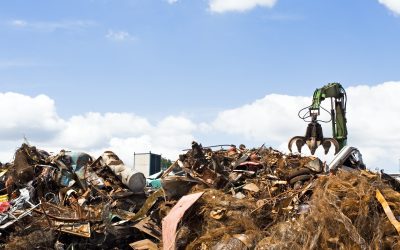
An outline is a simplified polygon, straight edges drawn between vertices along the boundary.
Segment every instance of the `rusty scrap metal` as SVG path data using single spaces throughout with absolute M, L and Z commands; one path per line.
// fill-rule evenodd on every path
M 141 179 L 133 187 L 127 178 L 123 177 L 126 167 L 113 152 L 107 152 L 96 159 L 84 153 L 76 153 L 63 150 L 54 156 L 29 145 L 23 145 L 17 151 L 17 161 L 0 165 L 0 201 L 8 202 L 0 213 L 0 248 L 17 249 L 16 244 L 31 246 L 30 242 L 23 242 L 41 235 L 49 235 L 36 246 L 49 248 L 108 249 L 158 249 L 162 247 L 166 249 L 268 249 L 273 246 L 279 249 L 300 249 L 355 248 L 370 245 L 386 249 L 400 242 L 400 237 L 396 227 L 397 217 L 400 213 L 400 197 L 398 181 L 386 174 L 361 171 L 346 172 L 344 168 L 331 173 L 317 157 L 283 153 L 264 146 L 252 149 L 241 146 L 237 148 L 230 144 L 229 150 L 204 147 L 193 141 L 192 148 L 180 156 L 160 177 L 161 187 L 149 186 L 144 187 Z M 388 208 L 375 192 L 379 189 L 395 219 L 388 212 Z M 80 155 L 87 159 L 77 164 Z

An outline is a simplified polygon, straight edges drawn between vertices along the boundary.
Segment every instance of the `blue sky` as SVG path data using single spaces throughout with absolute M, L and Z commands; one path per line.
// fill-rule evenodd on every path
M 1 34 L 0 45 L 1 62 L 15 62 L 16 66 L 2 67 L 0 82 L 3 91 L 16 91 L 30 95 L 44 93 L 56 99 L 59 113 L 64 116 L 86 111 L 124 111 L 159 116 L 169 113 L 198 111 L 206 115 L 209 110 L 214 111 L 245 103 L 270 93 L 278 93 L 294 95 L 310 95 L 315 87 L 330 81 L 340 81 L 346 86 L 357 84 L 372 84 L 390 80 L 398 76 L 398 70 L 395 66 L 399 57 L 400 32 L 400 20 L 376 0 L 287 1 L 279 0 L 273 8 L 258 7 L 245 12 L 212 13 L 206 1 L 194 1 L 182 0 L 170 5 L 164 0 L 128 0 L 114 1 L 78 0 L 73 1 L 3 1 L 0 5 Z M 109 31 L 129 33 L 132 40 L 114 41 L 107 38 Z M 19 27 L 11 23 L 17 19 L 28 23 L 27 27 Z M 109 101 L 102 101 L 106 87 Z M 66 27 L 50 28 L 58 24 Z
M 221 112 L 250 104 L 271 94 L 295 96 L 311 96 L 314 89 L 329 82 L 338 81 L 346 87 L 365 85 L 372 87 L 388 81 L 400 80 L 398 67 L 400 36 L 400 10 L 396 0 L 310 0 L 306 1 L 272 0 L 239 0 L 235 2 L 254 2 L 245 11 L 241 6 L 229 9 L 229 0 L 180 0 L 176 1 L 158 0 L 108 0 L 30 1 L 15 0 L 0 2 L 0 93 L 12 92 L 33 98 L 42 93 L 54 102 L 55 114 L 66 121 L 73 117 L 91 112 L 106 113 L 128 113 L 143 117 L 153 124 L 157 124 L 166 117 L 173 116 L 185 117 L 195 124 L 212 123 Z M 211 142 L 222 140 L 245 141 L 254 142 L 249 136 L 232 138 L 230 133 L 220 133 L 214 130 L 212 140 L 203 135 L 195 136 Z M 222 10 L 213 9 L 213 4 L 222 6 Z M 201 133 L 208 131 L 205 124 Z M 197 129 L 193 134 L 201 134 Z

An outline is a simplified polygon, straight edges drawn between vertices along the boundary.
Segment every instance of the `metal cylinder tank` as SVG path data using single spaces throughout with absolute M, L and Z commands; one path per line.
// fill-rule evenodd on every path
M 112 171 L 122 182 L 125 185 L 134 193 L 143 193 L 146 185 L 146 179 L 143 173 L 134 170 L 126 166 L 119 158 L 116 154 L 111 151 L 105 151 L 101 157 L 102 157 L 101 161 L 102 165 L 108 166 Z

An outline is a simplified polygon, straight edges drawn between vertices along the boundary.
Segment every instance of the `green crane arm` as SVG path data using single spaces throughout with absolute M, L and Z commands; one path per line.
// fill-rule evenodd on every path
M 312 104 L 309 109 L 313 118 L 320 114 L 321 102 L 327 98 L 331 98 L 331 112 L 332 132 L 334 139 L 338 140 L 340 150 L 347 144 L 346 107 L 347 98 L 346 93 L 344 89 L 340 83 L 331 83 L 321 87 L 323 88 L 316 89 L 313 95 L 313 99 Z

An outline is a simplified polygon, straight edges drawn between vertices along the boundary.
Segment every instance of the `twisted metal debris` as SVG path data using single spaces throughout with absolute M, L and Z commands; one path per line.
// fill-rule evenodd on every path
M 2 165 L 0 173 L 0 245 L 6 249 L 111 249 L 307 249 L 390 249 L 399 247 L 398 219 L 400 215 L 400 184 L 388 175 L 361 170 L 329 172 L 326 165 L 315 157 L 304 157 L 298 154 L 285 154 L 264 146 L 248 150 L 243 144 L 238 148 L 232 146 L 215 150 L 193 141 L 192 147 L 160 175 L 161 187 L 147 185 L 143 175 L 130 169 L 113 153 L 109 151 L 96 159 L 85 153 L 73 153 L 62 150 L 55 156 L 24 143 L 16 152 L 13 162 Z

